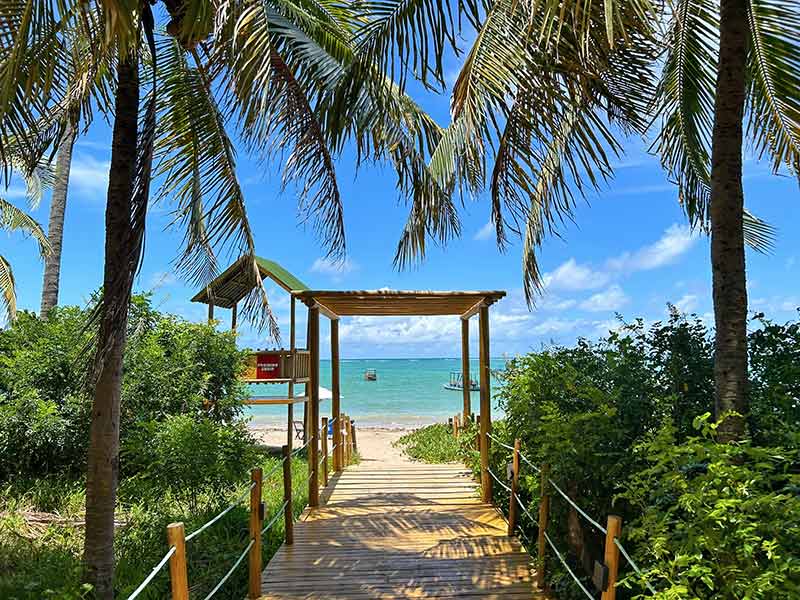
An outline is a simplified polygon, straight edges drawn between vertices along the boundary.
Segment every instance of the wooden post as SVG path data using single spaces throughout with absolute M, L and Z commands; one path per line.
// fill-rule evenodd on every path
M 458 438 L 459 436 L 460 424 L 460 415 L 457 413 L 458 414 L 454 415 L 453 422 L 453 429 L 454 437 Z
M 174 546 L 176 550 L 169 560 L 170 579 L 171 587 L 171 596 L 172 600 L 188 600 L 189 598 L 184 525 L 181 521 L 177 523 L 172 523 L 167 526 L 167 539 L 169 546 Z
M 208 308 L 208 322 L 209 324 L 213 324 L 214 318 L 214 306 L 213 301 L 210 297 L 209 299 Z
M 324 486 L 328 486 L 328 445 L 327 441 L 328 433 L 328 423 L 329 421 L 327 417 L 322 417 L 322 451 L 323 457 L 322 461 L 323 465 L 323 482 Z
M 289 545 L 293 544 L 293 518 L 292 495 L 291 460 L 291 448 L 287 445 L 282 446 L 283 464 L 284 501 L 287 503 L 284 509 L 285 533 L 285 543 Z
M 482 498 L 484 502 L 490 503 L 492 499 L 492 481 L 488 472 L 489 464 L 489 449 L 490 445 L 488 435 L 491 430 L 491 410 L 489 348 L 489 317 L 488 306 L 481 306 L 479 310 L 479 351 L 480 366 L 479 370 L 480 376 L 480 445 Z
M 619 516 L 609 515 L 607 519 L 607 532 L 605 544 L 604 559 L 604 563 L 608 570 L 607 588 L 602 594 L 601 600 L 615 600 L 616 596 L 616 586 L 618 577 L 619 565 L 619 550 L 614 541 L 615 538 L 619 538 L 621 534 L 622 520 Z
M 350 424 L 352 443 L 352 453 L 357 453 L 358 451 L 357 439 L 356 428 L 354 421 L 350 420 Z
M 254 541 L 249 552 L 249 599 L 254 600 L 261 596 L 261 568 L 262 564 L 261 537 L 261 527 L 262 523 L 261 514 L 262 482 L 262 468 L 255 468 L 251 470 L 251 482 L 255 484 L 250 491 L 250 539 Z
M 345 455 L 346 465 L 350 466 L 349 465 L 352 457 L 353 444 L 352 439 L 352 424 L 349 415 L 345 415 L 346 449 L 346 457 Z
M 332 405 L 332 416 L 334 422 L 332 443 L 334 447 L 333 456 L 333 465 L 334 471 L 340 472 L 343 467 L 343 452 L 341 430 L 340 393 L 340 372 L 338 320 L 335 319 L 330 321 L 331 349 L 331 379 Z
M 512 472 L 511 491 L 509 503 L 508 535 L 512 536 L 516 527 L 517 513 L 517 506 L 516 497 L 518 488 L 519 474 L 519 456 L 521 443 L 519 439 L 515 439 L 514 445 L 514 449 L 512 457 Z
M 549 518 L 550 500 L 548 480 L 550 472 L 550 465 L 546 463 L 541 466 L 541 496 L 539 510 L 538 552 L 537 581 L 540 589 L 544 590 L 545 586 L 545 560 L 546 544 L 545 533 Z
M 290 379 L 288 386 L 288 396 L 290 400 L 287 406 L 287 443 L 291 453 L 294 435 L 293 399 L 295 394 L 294 385 L 294 379 L 296 375 L 296 299 L 292 294 L 290 302 L 290 349 L 292 357 Z
M 469 345 L 469 318 L 462 318 L 461 323 L 461 333 L 462 359 L 463 409 L 464 421 L 468 418 L 471 412 L 471 399 Z
M 310 473 L 309 484 L 309 505 L 316 508 L 319 504 L 319 475 L 318 471 L 319 429 L 319 308 L 316 306 L 309 308 L 309 328 L 310 374 L 309 409 L 309 428 L 311 436 L 308 457 Z
M 235 333 L 237 329 L 238 305 L 237 303 L 234 303 L 231 310 L 231 331 Z

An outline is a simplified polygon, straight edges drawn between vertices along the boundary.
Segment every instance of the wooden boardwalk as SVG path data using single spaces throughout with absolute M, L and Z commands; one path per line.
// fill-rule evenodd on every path
M 262 598 L 272 600 L 307 599 L 381 599 L 404 598 L 528 599 L 546 597 L 535 588 L 530 558 L 517 539 L 506 536 L 507 524 L 495 508 L 480 501 L 476 485 L 464 469 L 452 465 L 384 464 L 378 461 L 351 467 L 333 479 L 323 495 L 320 508 L 306 511 L 296 525 L 294 545 L 281 547 L 264 570 L 262 580 Z

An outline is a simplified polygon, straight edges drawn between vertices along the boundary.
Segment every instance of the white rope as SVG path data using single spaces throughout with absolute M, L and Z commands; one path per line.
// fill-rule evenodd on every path
M 251 482 L 251 483 L 242 495 L 241 495 L 231 504 L 221 512 L 194 532 L 186 536 L 185 541 L 187 542 L 197 536 L 219 520 L 225 515 L 239 504 L 244 498 L 248 496 L 250 492 L 255 486 L 257 482 Z
M 527 457 L 526 457 L 520 452 L 519 456 L 522 461 L 532 468 L 538 473 L 540 473 L 541 469 L 530 461 Z
M 592 518 L 582 509 L 568 496 L 563 492 L 553 480 L 548 478 L 548 480 L 553 487 L 566 499 L 568 503 L 574 507 L 581 515 L 599 530 L 604 534 L 608 533 L 607 532 L 606 528 L 602 527 L 599 523 Z
M 645 575 L 633 560 L 624 548 L 618 538 L 615 537 L 613 541 L 619 550 L 621 554 L 625 557 L 627 561 L 633 569 L 642 579 L 642 581 L 647 588 L 653 595 L 657 594 L 656 590 L 652 587 L 646 579 Z
M 154 567 L 150 573 L 145 579 L 134 591 L 128 598 L 127 600 L 134 600 L 145 588 L 153 579 L 169 560 L 175 552 L 176 548 L 172 546 L 158 564 Z
M 269 522 L 261 531 L 262 537 L 266 531 L 274 524 L 283 513 L 284 509 L 288 506 L 288 500 L 286 500 L 276 512 L 272 518 Z
M 512 451 L 512 453 L 515 449 L 514 447 L 504 443 L 500 441 L 491 434 L 492 433 L 487 432 L 487 437 L 488 437 L 500 446 Z
M 267 481 L 273 475 L 282 467 L 284 462 L 285 462 L 287 457 L 283 457 L 266 475 L 262 476 L 262 481 Z
M 297 448 L 292 451 L 292 455 L 293 455 L 299 452 L 308 446 L 310 442 L 310 440 L 309 439 L 306 443 L 301 446 Z
M 523 503 L 517 494 L 513 494 L 516 500 L 518 505 L 533 523 L 538 526 L 538 521 L 532 515 Z
M 205 598 L 204 600 L 208 600 L 213 597 L 216 593 L 228 579 L 243 560 L 250 550 L 255 542 L 252 538 L 249 543 L 243 552 L 238 558 L 231 568 Z
M 591 600 L 595 600 L 593 594 L 589 592 L 583 584 L 578 578 L 575 574 L 570 568 L 563 557 L 553 543 L 546 531 L 543 531 L 544 536 L 547 541 L 562 564 L 580 588 L 587 596 Z
M 511 491 L 510 487 L 502 482 L 491 470 L 487 468 L 487 471 L 498 484 L 508 492 L 510 493 Z

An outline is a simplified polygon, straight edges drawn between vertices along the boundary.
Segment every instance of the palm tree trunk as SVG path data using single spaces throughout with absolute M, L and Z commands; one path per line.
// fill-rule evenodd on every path
M 95 598 L 113 599 L 114 549 L 114 518 L 119 461 L 119 432 L 122 361 L 133 276 L 131 268 L 131 216 L 134 174 L 137 155 L 137 125 L 139 101 L 139 86 L 136 56 L 132 53 L 119 62 L 111 161 L 107 198 L 104 282 L 95 365 L 95 384 L 88 456 L 84 560 L 86 581 L 94 586 Z
M 711 199 L 710 213 L 711 225 L 711 255 L 713 278 L 713 296 L 716 328 L 714 373 L 715 381 L 715 408 L 717 419 L 730 410 L 745 415 L 747 410 L 747 301 L 744 240 L 743 235 L 743 209 L 742 164 L 746 61 L 748 38 L 748 22 L 744 0 L 721 0 L 719 66 L 717 81 L 712 146 Z M 725 442 L 740 439 L 746 434 L 744 417 L 734 416 L 725 419 L 719 430 L 719 440 Z
M 42 319 L 46 318 L 50 309 L 57 305 L 59 292 L 61 259 L 65 213 L 72 156 L 75 140 L 77 136 L 77 118 L 71 118 L 66 130 L 64 138 L 59 148 L 56 162 L 55 177 L 51 199 L 48 229 L 48 236 L 51 246 L 51 252 L 45 259 L 40 315 Z

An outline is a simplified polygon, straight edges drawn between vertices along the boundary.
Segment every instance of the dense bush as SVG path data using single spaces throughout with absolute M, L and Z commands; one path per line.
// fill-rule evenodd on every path
M 209 418 L 196 419 L 186 415 L 174 415 L 163 420 L 143 423 L 124 440 L 122 448 L 122 462 L 126 470 L 137 474 L 138 478 L 149 482 L 159 494 L 169 490 L 177 498 L 189 502 L 190 506 L 196 506 L 198 492 L 209 490 L 219 493 L 247 479 L 249 470 L 259 460 L 259 453 L 245 424 L 222 425 Z
M 670 423 L 637 449 L 646 459 L 647 467 L 632 476 L 626 485 L 622 497 L 632 504 L 639 516 L 627 529 L 626 537 L 635 545 L 639 566 L 645 567 L 646 579 L 663 599 L 787 599 L 800 597 L 800 475 L 797 468 L 800 463 L 800 452 L 783 448 L 754 446 L 748 442 L 737 444 L 717 444 L 707 414 L 696 419 L 702 435 L 677 442 L 675 429 Z M 642 582 L 632 576 L 628 583 L 636 590 Z
M 89 316 L 91 308 L 64 307 L 52 310 L 44 321 L 31 313 L 22 313 L 9 329 L 0 333 L 0 480 L 16 475 L 53 473 L 63 471 L 82 472 L 86 455 L 91 398 L 87 376 L 93 349 Z M 208 420 L 224 424 L 235 423 L 247 391 L 238 378 L 243 366 L 244 352 L 237 350 L 234 334 L 217 332 L 211 325 L 189 323 L 175 316 L 161 314 L 152 308 L 149 296 L 133 297 L 123 369 L 120 436 L 123 442 L 131 435 L 143 435 L 138 430 L 173 415 L 188 415 L 200 422 Z M 123 470 L 130 474 L 133 469 L 123 463 Z

